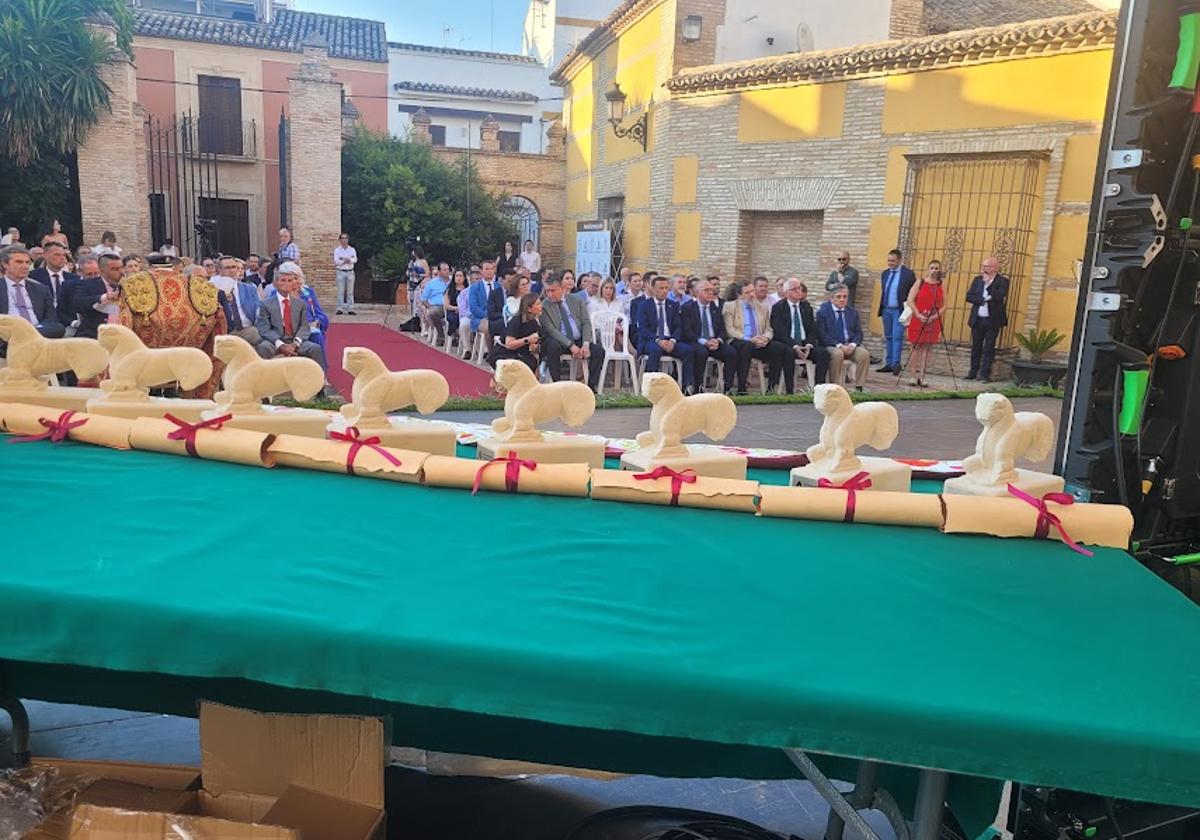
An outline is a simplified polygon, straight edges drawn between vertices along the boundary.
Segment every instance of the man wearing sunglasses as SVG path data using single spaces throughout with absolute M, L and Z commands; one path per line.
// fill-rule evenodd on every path
M 850 257 L 847 251 L 841 251 L 836 257 L 836 268 L 831 271 L 826 283 L 826 291 L 831 293 L 835 286 L 844 285 L 848 291 L 848 306 L 854 307 L 857 287 L 859 276 L 856 268 L 850 265 Z

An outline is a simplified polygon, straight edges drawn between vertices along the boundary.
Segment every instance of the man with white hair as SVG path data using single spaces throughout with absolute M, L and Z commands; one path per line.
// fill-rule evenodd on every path
M 796 277 L 791 277 L 783 282 L 784 297 L 771 307 L 770 320 L 775 340 L 787 346 L 789 355 L 785 358 L 783 370 L 786 393 L 793 394 L 796 361 L 812 361 L 815 367 L 814 378 L 810 386 L 825 382 L 830 358 L 829 351 L 819 341 L 813 310 L 807 300 L 807 286 Z
M 302 275 L 300 267 L 294 262 L 284 262 L 275 271 L 274 284 L 277 294 L 264 300 L 258 308 L 256 327 L 262 339 L 257 348 L 259 355 L 268 359 L 277 356 L 304 356 L 317 362 L 324 370 L 325 364 L 324 354 L 320 345 L 311 340 L 311 328 L 306 317 L 306 307 L 298 292 Z

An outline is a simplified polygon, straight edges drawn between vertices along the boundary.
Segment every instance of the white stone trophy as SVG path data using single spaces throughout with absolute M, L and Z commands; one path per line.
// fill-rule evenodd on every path
M 188 422 L 197 422 L 203 413 L 214 406 L 212 400 L 151 397 L 148 389 L 177 383 L 182 390 L 191 390 L 200 386 L 212 375 L 212 361 L 201 349 L 188 347 L 148 348 L 132 330 L 119 324 L 102 324 L 99 328 L 99 343 L 109 354 L 109 377 L 99 385 L 103 395 L 89 400 L 85 407 L 89 413 L 131 419 L 146 417 L 160 418 L 170 414 Z
M 732 400 L 723 394 L 699 394 L 685 397 L 674 377 L 661 373 L 647 373 L 642 378 L 642 394 L 653 403 L 649 430 L 637 435 L 638 450 L 624 454 L 621 460 L 622 469 L 646 472 L 662 465 L 677 471 L 692 469 L 698 475 L 719 478 L 746 479 L 747 457 L 714 446 L 682 443 L 685 438 L 701 433 L 713 441 L 723 440 L 736 425 L 737 409 Z
M 877 450 L 888 449 L 898 435 L 898 416 L 894 407 L 884 402 L 853 403 L 847 391 L 838 384 L 821 384 L 814 389 L 814 408 L 824 416 L 817 443 L 807 449 L 808 465 L 791 470 L 791 484 L 806 486 L 841 486 L 865 471 L 870 484 L 862 489 L 909 492 L 911 488 L 911 468 L 888 458 L 858 456 L 855 451 L 859 446 L 868 445 Z
M 1037 498 L 1049 493 L 1063 492 L 1064 479 L 1057 475 L 1015 468 L 1016 459 L 1042 460 L 1049 454 L 1054 444 L 1054 424 L 1045 414 L 1030 412 L 1014 412 L 1011 402 L 1003 394 L 985 393 L 977 397 L 975 415 L 984 428 L 977 441 L 974 453 L 963 460 L 965 475 L 945 481 L 943 492 L 949 494 L 992 496 L 1007 496 L 1009 484 Z

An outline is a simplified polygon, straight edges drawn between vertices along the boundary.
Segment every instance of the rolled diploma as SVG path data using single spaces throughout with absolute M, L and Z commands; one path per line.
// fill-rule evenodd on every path
M 75 412 L 70 419 L 73 423 L 87 418 L 87 422 L 80 426 L 70 429 L 66 437 L 71 440 L 118 449 L 129 449 L 132 420 Z M 63 409 L 32 405 L 9 403 L 0 403 L 0 427 L 16 435 L 40 435 L 49 430 L 39 422 L 41 418 L 56 421 L 64 413 Z
M 854 523 L 862 523 L 941 528 L 943 519 L 939 495 L 882 491 L 858 491 L 855 495 Z M 763 516 L 832 521 L 845 521 L 848 491 L 836 488 L 787 487 L 762 485 L 760 493 L 760 510 Z
M 518 478 L 517 492 L 546 495 L 570 496 L 583 498 L 587 496 L 590 474 L 588 464 L 539 464 L 532 470 L 521 467 Z M 488 461 L 442 456 L 428 456 L 423 465 L 424 483 L 429 486 L 472 489 L 478 470 Z M 480 489 L 497 492 L 507 492 L 505 479 L 507 463 L 496 463 L 487 467 L 483 474 Z
M 1014 498 L 944 495 L 943 499 L 946 513 L 944 532 L 949 533 L 965 533 L 986 534 L 1002 537 L 1034 537 L 1037 528 L 1039 511 L 1024 501 Z M 1048 511 L 1060 519 L 1069 536 L 1078 543 L 1125 549 L 1128 545 L 1133 525 L 1132 513 L 1122 505 L 1080 503 L 1065 505 L 1048 502 Z M 1061 541 L 1062 537 L 1058 529 L 1052 526 L 1048 530 L 1048 538 Z
M 268 449 L 275 436 L 271 434 L 227 427 L 218 430 L 204 429 L 196 431 L 195 446 L 198 457 L 248 465 L 270 467 L 275 464 Z M 157 418 L 142 417 L 133 421 L 129 439 L 133 448 L 187 456 L 186 441 L 169 439 L 168 435 L 179 428 L 169 421 Z
M 694 483 L 681 483 L 677 505 L 681 507 L 716 509 L 753 513 L 757 511 L 756 498 L 760 489 L 758 482 L 743 480 L 723 479 L 698 476 Z M 672 479 L 668 477 L 653 479 L 635 479 L 636 473 L 625 470 L 592 469 L 591 474 L 592 488 L 590 496 L 594 499 L 670 506 Z
M 334 440 L 324 440 L 284 434 L 276 437 L 269 447 L 269 453 L 277 465 L 346 474 L 347 470 L 347 460 L 351 447 L 351 443 Z M 356 452 L 353 463 L 354 475 L 379 478 L 414 484 L 420 483 L 420 470 L 425 459 L 429 457 L 427 453 L 382 447 L 400 462 L 399 466 L 392 464 L 384 456 L 367 445 L 363 445 Z

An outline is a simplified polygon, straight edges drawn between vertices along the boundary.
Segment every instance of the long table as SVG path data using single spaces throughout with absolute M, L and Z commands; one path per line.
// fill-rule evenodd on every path
M 761 519 L 749 515 L 522 495 L 441 490 L 331 474 L 250 468 L 142 452 L 119 452 L 70 443 L 0 444 L 4 542 L 0 574 L 0 695 L 188 714 L 201 697 L 260 708 L 390 714 L 396 744 L 610 770 L 686 776 L 789 777 L 801 769 L 820 786 L 825 774 L 861 780 L 856 801 L 833 803 L 848 821 L 885 786 L 914 820 L 913 837 L 931 837 L 945 797 L 972 831 L 991 821 L 1002 779 L 1200 807 L 1200 670 L 1191 663 L 1200 633 L 1200 611 L 1121 551 L 1099 549 L 1088 559 L 1050 542 L 947 535 L 921 529 Z

